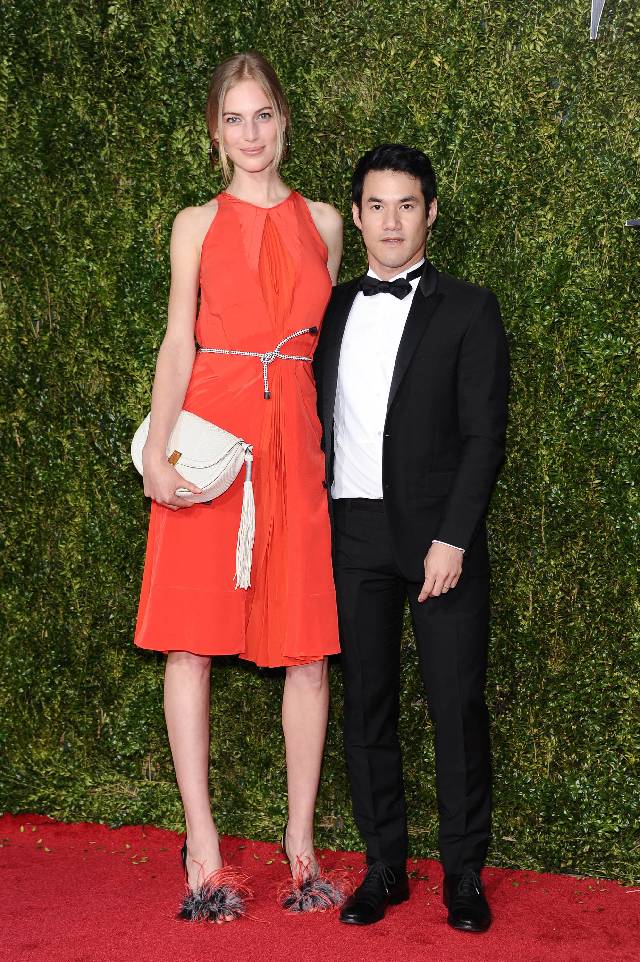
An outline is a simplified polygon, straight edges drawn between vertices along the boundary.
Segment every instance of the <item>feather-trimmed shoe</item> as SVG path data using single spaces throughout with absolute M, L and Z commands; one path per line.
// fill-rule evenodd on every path
M 201 886 L 194 890 L 189 885 L 186 863 L 187 859 L 187 843 L 185 838 L 181 851 L 181 856 L 187 890 L 176 917 L 188 921 L 202 921 L 217 922 L 232 921 L 246 914 L 245 903 L 252 893 L 247 884 L 248 877 L 239 870 L 231 866 L 224 866 L 205 877 Z
M 279 898 L 282 908 L 294 913 L 326 911 L 341 906 L 351 889 L 347 874 L 338 872 L 322 873 L 316 864 L 315 872 L 309 872 L 311 859 L 301 859 L 298 855 L 293 866 L 287 854 L 286 845 L 287 826 L 285 825 L 282 836 L 281 845 L 291 869 L 291 877 L 279 888 Z

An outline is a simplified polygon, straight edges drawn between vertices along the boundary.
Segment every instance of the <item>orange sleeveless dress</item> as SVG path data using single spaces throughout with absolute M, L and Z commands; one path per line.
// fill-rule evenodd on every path
M 152 501 L 145 562 L 135 635 L 136 646 L 161 651 L 182 650 L 204 655 L 236 655 L 267 667 L 304 664 L 339 651 L 336 605 L 332 574 L 329 525 L 314 378 L 310 362 L 277 359 L 267 368 L 271 400 L 264 399 L 263 368 L 258 358 L 197 353 L 183 407 L 253 444 L 256 527 L 250 590 L 234 588 L 236 542 L 243 494 L 244 470 L 225 494 L 210 503 L 174 511 Z M 218 211 L 202 244 L 200 271 L 200 305 L 195 331 L 199 346 L 265 353 L 289 334 L 306 327 L 319 327 L 331 292 L 326 249 L 303 198 L 295 191 L 273 208 L 261 208 L 222 192 L 218 197 Z M 283 345 L 282 353 L 312 357 L 318 336 L 307 333 Z

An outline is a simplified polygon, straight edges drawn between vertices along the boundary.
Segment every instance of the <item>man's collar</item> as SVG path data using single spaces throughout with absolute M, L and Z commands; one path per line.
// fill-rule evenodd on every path
M 404 277 L 410 272 L 416 270 L 424 265 L 426 258 L 423 257 L 422 259 L 391 278 L 385 279 L 390 282 L 399 278 Z M 366 274 L 383 281 L 370 266 Z

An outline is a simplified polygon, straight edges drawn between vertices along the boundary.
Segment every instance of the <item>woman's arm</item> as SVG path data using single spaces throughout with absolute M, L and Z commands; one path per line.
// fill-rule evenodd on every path
M 307 201 L 308 206 L 316 227 L 328 249 L 327 268 L 334 285 L 336 284 L 342 256 L 343 242 L 343 220 L 339 212 L 332 205 L 320 202 Z
M 150 430 L 143 452 L 144 494 L 175 510 L 192 504 L 175 495 L 176 487 L 184 487 L 196 494 L 200 489 L 183 479 L 175 468 L 168 463 L 166 455 L 167 440 L 180 412 L 189 381 L 195 356 L 194 330 L 197 306 L 201 244 L 212 221 L 212 205 L 206 205 L 201 208 L 187 208 L 178 214 L 173 224 L 170 249 L 171 261 L 171 282 L 169 299 L 167 328 L 158 356 L 152 394 Z

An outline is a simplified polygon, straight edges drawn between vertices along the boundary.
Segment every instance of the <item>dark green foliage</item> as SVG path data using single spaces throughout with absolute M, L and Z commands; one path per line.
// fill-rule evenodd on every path
M 295 130 L 286 180 L 309 196 L 334 202 L 348 215 L 348 180 L 354 160 L 377 140 L 401 140 L 427 149 L 439 174 L 441 213 L 431 248 L 439 267 L 494 288 L 501 302 L 513 352 L 513 379 L 509 455 L 493 503 L 494 613 L 489 698 L 494 720 L 496 817 L 493 862 L 638 879 L 639 636 L 635 590 L 639 524 L 636 467 L 638 420 L 638 233 L 622 227 L 624 219 L 640 215 L 638 100 L 640 10 L 633 0 L 606 4 L 599 42 L 588 41 L 588 3 L 421 0 L 378 2 L 135 0 L 18 0 L 2 5 L 1 102 L 6 133 L 2 145 L 2 408 L 4 585 L 0 740 L 2 807 L 63 817 L 182 825 L 162 714 L 162 660 L 131 647 L 149 509 L 128 455 L 129 437 L 147 409 L 155 357 L 165 326 L 170 222 L 181 206 L 205 201 L 220 188 L 208 170 L 203 108 L 210 69 L 237 49 L 258 48 L 272 59 L 291 98 Z M 212 705 L 213 804 L 222 830 L 273 839 L 286 809 L 283 754 L 279 725 L 280 674 L 258 672 L 229 660 L 214 669 Z M 406 636 L 402 719 L 414 854 L 435 852 L 436 832 L 432 748 L 410 634 Z M 320 839 L 324 844 L 359 847 L 350 814 L 339 733 L 340 677 L 334 669 L 332 718 L 319 809 Z M 346 234 L 345 277 L 364 264 L 359 238 L 353 226 Z

